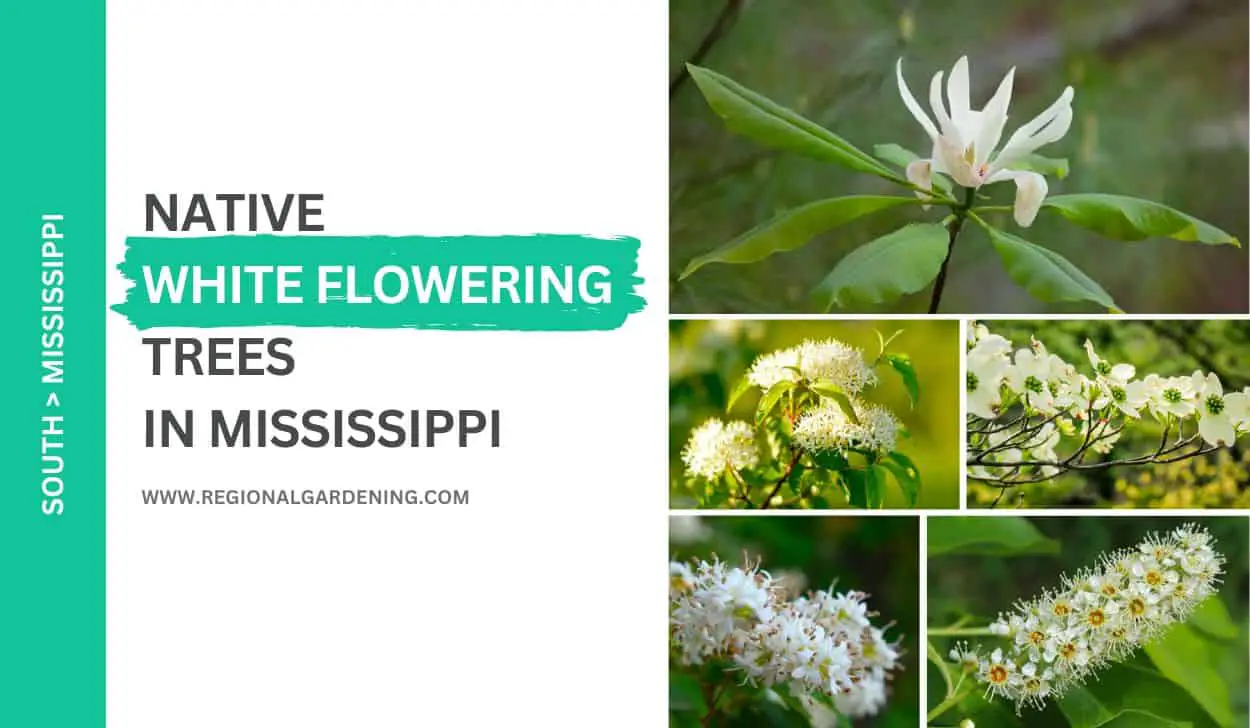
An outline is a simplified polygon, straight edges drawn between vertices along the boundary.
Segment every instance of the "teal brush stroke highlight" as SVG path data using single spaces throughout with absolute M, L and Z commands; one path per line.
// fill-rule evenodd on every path
M 626 237 L 606 238 L 578 235 L 548 235 L 477 237 L 439 237 L 230 235 L 210 237 L 130 237 L 120 271 L 132 284 L 124 302 L 113 307 L 140 330 L 162 327 L 192 327 L 199 328 L 273 326 L 446 329 L 453 330 L 583 331 L 616 329 L 646 305 L 635 287 L 643 282 L 637 274 L 638 239 Z M 239 288 L 241 301 L 218 303 L 214 289 L 205 289 L 203 301 L 193 304 L 188 287 L 181 302 L 150 301 L 144 268 L 149 267 L 154 280 L 164 265 L 176 274 L 181 266 L 200 266 L 206 278 L 216 276 L 216 266 L 224 266 L 228 275 L 232 266 L 302 266 L 300 293 L 303 303 L 277 303 L 273 274 L 265 275 L 263 303 L 255 303 L 255 281 L 249 276 Z M 553 292 L 549 302 L 539 303 L 537 287 L 534 303 L 515 303 L 505 294 L 499 303 L 466 303 L 461 301 L 460 270 L 465 266 L 551 268 L 561 275 L 568 265 L 573 270 L 574 297 L 568 304 Z M 318 269 L 322 266 L 355 266 L 357 292 L 373 296 L 374 273 L 384 266 L 398 266 L 409 273 L 409 299 L 399 303 L 347 303 L 345 289 L 330 292 L 335 296 L 319 303 Z M 433 266 L 448 274 L 456 266 L 455 294 L 444 303 L 437 294 L 424 303 L 417 302 L 410 272 L 417 265 L 423 276 Z M 611 285 L 611 301 L 592 305 L 578 295 L 578 275 L 590 266 L 602 266 L 607 272 L 589 279 Z M 482 277 L 489 285 L 473 292 L 491 298 L 490 270 Z M 394 294 L 398 285 L 396 276 L 388 276 L 388 292 Z M 518 284 L 518 294 L 524 297 L 524 278 Z M 346 283 L 343 273 L 335 278 Z

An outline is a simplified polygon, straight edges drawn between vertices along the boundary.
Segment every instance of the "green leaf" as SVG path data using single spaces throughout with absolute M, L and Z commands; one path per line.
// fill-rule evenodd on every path
M 782 381 L 773 385 L 761 398 L 756 411 L 756 421 L 758 425 L 772 410 L 783 395 L 795 388 L 796 383 L 792 381 Z
M 902 453 L 892 452 L 878 464 L 891 473 L 900 486 L 909 506 L 915 506 L 917 501 L 921 485 L 920 474 L 913 461 Z
M 1187 622 L 1188 625 L 1217 640 L 1226 641 L 1235 640 L 1239 634 L 1239 628 L 1233 621 L 1223 601 L 1217 598 L 1207 598 L 1194 611 Z
M 884 354 L 885 361 L 899 374 L 908 393 L 910 402 L 913 408 L 918 404 L 919 392 L 919 383 L 909 355 L 901 354 Z
M 809 242 L 818 235 L 855 219 L 884 209 L 918 203 L 919 199 L 888 196 L 850 196 L 817 201 L 785 212 L 708 253 L 694 258 L 681 274 L 679 279 L 684 279 L 709 263 L 742 264 L 756 262 L 776 253 L 794 250 Z
M 849 491 L 848 499 L 852 507 L 875 509 L 881 508 L 883 501 L 883 490 L 881 486 L 879 471 L 874 465 L 862 470 L 850 469 L 842 472 L 841 476 Z
M 707 69 L 687 64 L 689 73 L 714 112 L 723 119 L 730 130 L 769 146 L 804 155 L 821 161 L 841 164 L 857 171 L 872 174 L 904 184 L 908 183 L 879 162 L 838 135 L 722 75 Z
M 1216 725 L 1182 688 L 1156 672 L 1129 664 L 1120 664 L 1100 673 L 1097 680 L 1069 688 L 1058 702 L 1059 707 L 1073 728 L 1129 728 L 1135 726 L 1146 728 L 1177 728 L 1184 726 L 1207 728 Z
M 839 387 L 831 381 L 819 380 L 810 384 L 809 388 L 821 396 L 835 401 L 852 423 L 860 424 L 849 396 Z
M 1055 196 L 1045 200 L 1043 207 L 1052 209 L 1070 221 L 1110 238 L 1127 241 L 1136 241 L 1154 237 L 1168 237 L 1182 241 L 1210 244 L 1230 244 L 1240 248 L 1240 242 L 1229 234 L 1207 223 L 1162 204 L 1125 196 L 1088 193 Z
M 1111 312 L 1122 313 L 1109 294 L 1096 282 L 1064 257 L 1054 251 L 1034 244 L 992 226 L 976 218 L 988 234 L 1010 277 L 1033 297 L 1045 302 L 1078 301 L 1089 301 L 1099 304 Z
M 874 146 L 874 156 L 904 169 L 912 162 L 921 158 L 919 155 L 896 144 L 882 144 Z M 952 184 L 946 177 L 940 174 L 934 174 L 932 178 L 932 183 L 935 188 L 947 193 L 952 192 Z
M 1046 176 L 1053 176 L 1063 180 L 1069 173 L 1069 164 L 1067 158 L 1051 158 L 1036 154 L 1031 154 L 1023 159 L 1009 165 L 1009 169 L 1016 170 L 1031 171 Z
M 1161 636 L 1146 644 L 1144 649 L 1162 675 L 1181 687 L 1221 726 L 1231 726 L 1235 720 L 1230 705 L 1228 689 L 1214 665 L 1214 656 L 1208 642 L 1187 625 L 1182 623 L 1174 626 Z
M 809 453 L 812 460 L 816 465 L 827 470 L 834 471 L 841 471 L 845 470 L 849 467 L 849 463 L 845 456 L 833 450 Z
M 729 395 L 726 407 L 726 412 L 731 411 L 738 400 L 754 387 L 748 378 L 744 376 L 735 386 Z
M 826 310 L 835 306 L 846 307 L 857 304 L 878 304 L 894 300 L 905 294 L 917 292 L 934 280 L 946 256 L 949 238 L 947 230 L 940 225 L 931 223 L 911 224 L 861 246 L 844 257 L 817 288 L 816 292 L 830 300 Z
M 950 516 L 930 519 L 928 523 L 928 553 L 929 557 L 942 555 L 971 554 L 1009 556 L 1032 554 L 1055 554 L 1059 552 L 1059 543 L 1047 537 L 1030 522 L 1022 517 L 1007 516 L 995 517 L 972 517 Z

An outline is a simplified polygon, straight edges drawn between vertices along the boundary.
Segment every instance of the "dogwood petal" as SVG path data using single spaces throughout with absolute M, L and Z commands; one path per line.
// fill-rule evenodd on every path
M 1208 415 L 1201 418 L 1198 425 L 1199 433 L 1207 443 L 1217 446 L 1231 446 L 1235 440 L 1235 432 L 1231 421 L 1226 415 Z
M 936 139 L 938 132 L 936 128 L 913 95 L 905 81 L 901 67 L 902 61 L 900 57 L 896 67 L 896 72 L 899 92 L 906 107 L 924 129 L 931 139 Z
M 1250 394 L 1243 392 L 1228 393 L 1224 398 L 1225 408 L 1225 414 L 1234 422 L 1240 424 L 1250 423 Z

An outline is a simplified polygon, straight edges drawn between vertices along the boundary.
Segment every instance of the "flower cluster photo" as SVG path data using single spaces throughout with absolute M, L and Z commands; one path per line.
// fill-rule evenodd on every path
M 671 501 L 675 507 L 746 509 L 750 510 L 907 507 L 957 507 L 957 439 L 951 441 L 958 424 L 949 390 L 958 380 L 958 327 L 954 322 L 900 321 L 864 322 L 734 321 L 673 321 L 670 330 L 670 365 Z

